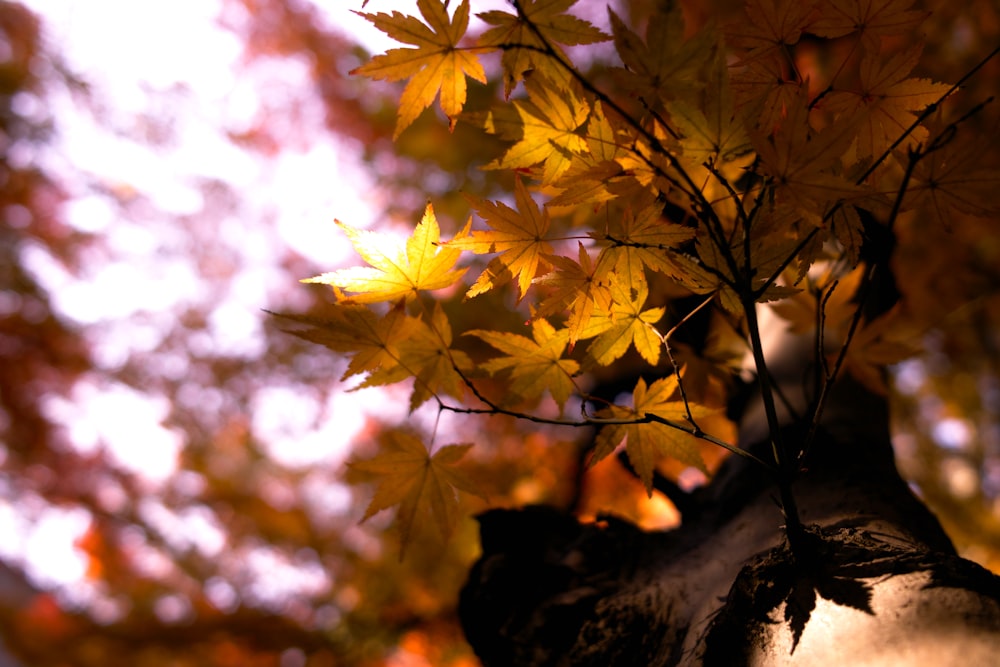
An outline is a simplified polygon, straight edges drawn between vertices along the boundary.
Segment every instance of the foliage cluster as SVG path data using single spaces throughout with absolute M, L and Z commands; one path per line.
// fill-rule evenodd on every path
M 924 45 L 909 39 L 929 15 L 905 2 L 750 0 L 743 21 L 687 31 L 680 5 L 663 3 L 629 22 L 610 9 L 611 35 L 570 14 L 574 0 L 512 0 L 510 10 L 478 13 L 489 29 L 469 39 L 470 1 L 418 0 L 420 18 L 396 12 L 361 15 L 405 46 L 376 56 L 353 73 L 377 79 L 405 80 L 394 135 L 397 139 L 437 97 L 450 129 L 464 121 L 503 141 L 504 151 L 483 169 L 511 171 L 511 199 L 466 198 L 476 214 L 446 241 L 431 203 L 408 239 L 341 226 L 366 265 L 332 271 L 307 280 L 332 286 L 336 301 L 322 317 L 292 317 L 309 326 L 297 333 L 352 358 L 345 377 L 366 373 L 362 387 L 413 380 L 410 410 L 434 400 L 439 410 L 479 416 L 508 415 L 533 422 L 599 429 L 588 458 L 592 465 L 621 447 L 650 494 L 659 462 L 668 457 L 705 471 L 699 440 L 751 457 L 705 426 L 725 402 L 726 381 L 745 355 L 757 373 L 773 440 L 772 458 L 754 460 L 779 479 L 783 504 L 794 529 L 794 499 L 787 489 L 810 442 L 782 443 L 757 309 L 769 302 L 793 329 L 814 334 L 823 361 L 814 371 L 810 423 L 817 424 L 828 389 L 844 368 L 871 387 L 882 390 L 881 367 L 910 355 L 921 324 L 899 306 L 863 307 L 880 272 L 887 273 L 886 257 L 861 257 L 909 211 L 919 208 L 945 226 L 955 211 L 978 216 L 1000 212 L 992 194 L 1000 175 L 981 166 L 979 150 L 959 130 L 982 106 L 949 118 L 940 108 L 978 68 L 952 85 L 914 76 Z M 367 515 L 397 504 L 404 550 L 415 518 L 426 512 L 446 535 L 452 531 L 464 500 L 476 488 L 455 464 L 466 445 L 420 450 L 402 433 L 394 446 L 352 465 L 381 483 Z M 511 331 L 488 321 L 459 332 L 440 298 L 452 294 L 471 266 L 476 276 L 463 295 L 520 313 L 526 328 Z M 490 54 L 499 54 L 504 97 L 485 108 L 468 108 L 468 78 L 484 84 Z M 712 313 L 716 341 L 675 354 L 670 341 L 700 311 Z M 592 390 L 602 368 L 625 365 L 633 379 L 624 396 L 606 397 Z M 604 73 L 587 72 L 584 46 L 610 41 L 619 64 Z M 459 269 L 463 254 L 475 260 Z

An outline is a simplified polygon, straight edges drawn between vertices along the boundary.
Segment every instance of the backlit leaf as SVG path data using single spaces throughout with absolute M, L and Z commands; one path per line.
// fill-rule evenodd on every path
M 394 137 L 398 137 L 433 101 L 440 91 L 441 107 L 453 127 L 466 101 L 466 75 L 484 84 L 487 78 L 474 50 L 457 46 L 468 28 L 469 12 L 469 0 L 463 0 L 449 21 L 445 3 L 440 0 L 418 0 L 417 5 L 427 24 L 393 10 L 392 15 L 358 13 L 395 40 L 418 47 L 392 49 L 351 72 L 377 79 L 393 80 L 410 79 L 402 94 Z
M 519 299 L 523 297 L 537 273 L 542 256 L 552 251 L 551 245 L 544 239 L 550 224 L 548 212 L 540 209 L 531 197 L 521 178 L 516 178 L 514 192 L 517 209 L 513 209 L 501 202 L 493 202 L 473 197 L 468 198 L 490 227 L 487 231 L 473 231 L 470 236 L 456 238 L 446 244 L 450 248 L 467 250 L 477 254 L 492 253 L 501 253 L 479 277 L 467 293 L 467 297 L 477 296 L 496 287 L 512 277 L 517 280 Z
M 400 355 L 400 345 L 409 339 L 422 323 L 417 319 L 407 316 L 401 308 L 393 308 L 383 317 L 366 307 L 348 304 L 336 304 L 331 307 L 329 316 L 323 318 L 295 315 L 280 315 L 285 318 L 309 326 L 309 329 L 290 331 L 301 338 L 323 345 L 338 353 L 353 355 L 342 380 L 354 375 L 379 369 L 386 372 L 398 366 Z
M 825 103 L 827 109 L 848 118 L 859 117 L 857 158 L 880 157 L 914 122 L 916 112 L 941 99 L 951 89 L 948 84 L 933 82 L 927 79 L 906 78 L 916 65 L 921 54 L 922 47 L 918 46 L 886 60 L 870 52 L 862 61 L 858 89 L 833 92 Z M 917 126 L 903 145 L 910 145 L 924 141 L 927 136 L 927 129 Z
M 403 242 L 390 235 L 358 229 L 336 222 L 346 232 L 355 249 L 370 266 L 349 268 L 327 273 L 302 282 L 328 284 L 337 289 L 356 293 L 345 301 L 362 304 L 414 298 L 420 290 L 436 290 L 451 286 L 460 279 L 467 269 L 454 270 L 454 266 L 461 252 L 457 249 L 444 247 L 439 244 L 440 230 L 432 206 L 428 203 L 423 217 L 411 236 Z
M 532 167 L 539 164 L 543 165 L 542 181 L 546 184 L 555 182 L 570 167 L 573 156 L 589 151 L 586 139 L 580 132 L 590 113 L 589 104 L 570 89 L 559 89 L 537 75 L 526 83 L 530 98 L 526 100 L 518 100 L 513 103 L 519 115 L 523 133 L 519 141 L 509 148 L 501 158 L 487 165 L 487 169 L 518 169 Z
M 572 378 L 579 370 L 579 365 L 575 360 L 562 358 L 569 342 L 566 329 L 556 331 L 545 319 L 535 317 L 532 321 L 532 340 L 517 334 L 483 330 L 474 330 L 467 333 L 478 337 L 507 355 L 486 361 L 481 366 L 492 374 L 509 369 L 511 380 L 511 389 L 520 398 L 533 400 L 539 398 L 545 390 L 549 390 L 562 409 L 575 387 Z
M 595 309 L 604 310 L 610 309 L 611 299 L 608 278 L 611 268 L 611 262 L 601 262 L 595 265 L 583 244 L 579 242 L 578 249 L 579 262 L 559 255 L 552 255 L 547 258 L 554 268 L 554 271 L 538 279 L 537 284 L 551 290 L 547 297 L 540 303 L 536 313 L 538 317 L 559 313 L 568 312 L 567 325 L 570 348 L 583 336 L 583 332 L 589 325 Z
M 660 307 L 642 310 L 649 294 L 645 282 L 637 287 L 629 287 L 625 281 L 612 274 L 611 287 L 612 305 L 608 312 L 596 311 L 589 324 L 593 332 L 601 331 L 588 349 L 589 354 L 599 365 L 609 365 L 624 354 L 632 344 L 645 361 L 654 367 L 659 362 L 663 340 L 654 325 L 662 319 L 666 308 Z M 588 337 L 589 332 L 585 331 L 582 337 Z
M 648 494 L 652 494 L 654 468 L 663 457 L 671 457 L 705 472 L 705 467 L 697 439 L 681 430 L 660 422 L 651 421 L 638 423 L 605 425 L 597 436 L 590 464 L 596 463 L 614 451 L 624 440 L 629 460 L 645 486 Z M 602 418 L 621 420 L 638 420 L 650 415 L 685 426 L 690 426 L 687 422 L 688 413 L 683 401 L 679 399 L 677 375 L 672 375 L 655 381 L 647 387 L 646 382 L 640 378 L 633 391 L 632 407 L 613 406 L 599 413 Z M 690 404 L 691 414 L 695 419 L 713 413 L 710 409 L 694 404 Z
M 553 60 L 566 58 L 557 44 L 570 45 L 590 44 L 607 40 L 607 36 L 588 22 L 565 13 L 575 4 L 577 0 L 520 0 L 518 15 L 495 10 L 476 14 L 493 27 L 484 32 L 479 43 L 484 46 L 503 48 L 503 55 L 501 61 L 504 72 L 505 97 L 509 97 L 515 85 L 529 73 L 541 74 L 553 80 L 568 81 L 566 69 Z M 549 53 L 546 47 L 551 47 L 555 53 Z
M 452 349 L 452 329 L 440 303 L 436 302 L 430 317 L 430 324 L 415 318 L 409 318 L 413 324 L 405 339 L 398 340 L 397 346 L 399 363 L 391 367 L 384 367 L 370 374 L 361 387 L 389 384 L 401 381 L 411 377 L 415 378 L 410 403 L 411 412 L 431 398 L 445 393 L 461 401 L 465 392 L 465 384 L 460 372 L 467 372 L 473 364 L 464 351 Z

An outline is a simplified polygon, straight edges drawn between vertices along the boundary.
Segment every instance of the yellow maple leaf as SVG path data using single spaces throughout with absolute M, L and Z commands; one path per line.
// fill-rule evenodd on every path
M 608 311 L 595 310 L 588 325 L 581 334 L 581 338 L 597 336 L 588 349 L 589 354 L 599 365 L 609 365 L 624 354 L 633 343 L 643 360 L 654 366 L 659 362 L 663 340 L 654 325 L 662 319 L 666 309 L 661 307 L 642 310 L 648 295 L 648 288 L 645 282 L 637 286 L 629 286 L 625 280 L 612 273 L 610 284 L 612 304 Z
M 923 48 L 918 45 L 885 61 L 876 54 L 868 53 L 861 62 L 858 88 L 854 90 L 840 90 L 829 95 L 824 104 L 825 108 L 845 118 L 860 117 L 857 133 L 856 157 L 860 159 L 871 156 L 880 157 L 914 122 L 916 112 L 941 99 L 952 88 L 948 84 L 932 82 L 928 79 L 906 78 L 918 62 Z M 927 136 L 927 129 L 918 125 L 911 133 L 905 145 L 923 142 Z
M 516 334 L 484 330 L 474 330 L 466 333 L 475 336 L 508 355 L 488 360 L 480 366 L 492 374 L 509 369 L 511 376 L 511 391 L 522 399 L 537 399 L 548 389 L 561 408 L 576 388 L 571 378 L 581 369 L 575 360 L 562 358 L 569 342 L 566 329 L 557 330 L 544 319 L 535 317 L 532 321 L 532 339 Z
M 483 272 L 466 294 L 467 298 L 476 296 L 503 284 L 513 277 L 517 280 L 519 301 L 523 297 L 538 271 L 539 263 L 543 254 L 552 252 L 551 246 L 544 238 L 550 223 L 548 212 L 539 209 L 520 178 L 516 178 L 514 192 L 517 211 L 501 202 L 493 202 L 469 196 L 469 200 L 492 229 L 485 231 L 473 231 L 470 236 L 456 238 L 446 243 L 447 247 L 470 251 L 476 254 L 500 253 Z
M 406 316 L 401 308 L 393 308 L 383 317 L 363 305 L 335 304 L 331 308 L 331 315 L 323 318 L 299 315 L 283 314 L 279 316 L 310 327 L 305 330 L 291 330 L 293 334 L 311 342 L 323 345 L 338 353 L 353 355 L 347 369 L 340 379 L 344 380 L 354 375 L 379 369 L 385 372 L 398 366 L 401 344 L 408 340 L 422 323 L 414 318 Z
M 467 30 L 469 18 L 469 0 L 463 0 L 449 21 L 446 9 L 447 3 L 440 0 L 418 0 L 418 7 L 427 24 L 394 10 L 391 15 L 383 13 L 374 14 L 358 13 L 392 38 L 417 47 L 392 49 L 349 73 L 378 79 L 395 81 L 410 78 L 401 97 L 394 139 L 410 125 L 424 109 L 432 104 L 439 91 L 441 107 L 453 127 L 465 104 L 467 91 L 466 76 L 486 84 L 486 75 L 476 56 L 477 49 L 461 48 L 457 45 Z
M 351 461 L 347 464 L 353 470 L 373 476 L 380 481 L 361 521 L 366 520 L 380 511 L 399 505 L 397 516 L 401 539 L 400 559 L 404 556 L 418 512 L 428 512 L 440 531 L 446 538 L 450 536 L 458 521 L 459 500 L 457 490 L 483 498 L 481 493 L 469 478 L 455 466 L 471 447 L 471 443 L 441 447 L 432 457 L 419 439 L 405 432 L 391 431 L 386 434 L 382 451 L 372 459 Z
M 551 81 L 536 75 L 526 82 L 529 100 L 518 100 L 514 102 L 521 126 L 522 132 L 520 140 L 508 149 L 502 157 L 484 167 L 488 169 L 522 169 L 543 163 L 542 184 L 554 183 L 570 166 L 574 155 L 586 153 L 589 149 L 586 139 L 577 132 L 587 120 L 590 112 L 589 104 L 571 89 L 554 86 Z
M 556 313 L 569 312 L 566 324 L 570 348 L 574 346 L 577 340 L 581 339 L 590 321 L 595 308 L 606 311 L 611 305 L 611 297 L 607 280 L 611 267 L 611 262 L 600 262 L 595 265 L 583 244 L 578 242 L 578 252 L 579 262 L 559 255 L 550 255 L 545 258 L 554 266 L 554 271 L 538 279 L 535 283 L 553 291 L 539 305 L 535 315 L 539 317 Z
M 458 281 L 467 269 L 452 269 L 462 251 L 440 246 L 440 230 L 432 206 L 429 202 L 422 219 L 410 237 L 403 242 L 391 235 L 357 229 L 336 221 L 347 234 L 354 248 L 370 266 L 349 268 L 326 273 L 301 282 L 327 284 L 337 289 L 357 293 L 344 301 L 362 304 L 414 298 L 420 290 L 435 290 L 448 287 Z M 468 225 L 460 234 L 468 233 Z
M 687 272 L 689 267 L 680 265 L 676 250 L 681 244 L 694 238 L 696 229 L 668 221 L 662 216 L 662 204 L 655 200 L 651 202 L 637 202 L 641 208 L 635 213 L 627 207 L 622 217 L 609 227 L 606 233 L 593 233 L 596 238 L 602 238 L 613 244 L 601 250 L 601 260 L 608 261 L 618 275 L 626 279 L 631 288 L 645 281 L 644 269 L 649 268 L 672 277 L 679 277 Z
M 644 484 L 648 494 L 652 494 L 654 469 L 659 459 L 669 456 L 705 472 L 706 468 L 701 455 L 697 439 L 681 430 L 657 421 L 605 425 L 597 436 L 590 466 L 596 463 L 611 453 L 624 441 L 630 462 Z M 643 379 L 639 379 L 633 391 L 632 407 L 614 406 L 600 412 L 599 417 L 619 420 L 642 419 L 649 415 L 680 424 L 687 425 L 688 412 L 683 401 L 676 398 L 678 383 L 676 374 L 655 381 L 648 387 Z M 691 403 L 691 417 L 698 418 L 715 412 L 705 407 Z
M 428 400 L 443 393 L 462 401 L 466 387 L 461 372 L 467 372 L 473 365 L 465 352 L 451 348 L 452 332 L 450 323 L 440 303 L 436 301 L 429 325 L 418 318 L 408 318 L 410 325 L 407 337 L 396 343 L 398 363 L 392 366 L 383 366 L 370 374 L 358 388 L 395 383 L 411 377 L 415 378 L 410 403 L 411 412 Z
M 625 177 L 623 168 L 615 161 L 622 153 L 622 145 L 628 142 L 605 115 L 600 101 L 596 101 L 587 125 L 586 142 L 590 153 L 580 154 L 554 184 L 552 189 L 560 192 L 546 203 L 546 207 L 550 210 L 587 203 L 603 203 L 620 195 L 611 191 L 610 185 L 620 181 Z
M 519 0 L 517 15 L 495 10 L 476 14 L 483 20 L 494 27 L 484 32 L 480 38 L 479 45 L 504 49 L 501 61 L 504 72 L 505 97 L 508 98 L 516 83 L 524 79 L 527 73 L 542 74 L 553 80 L 567 81 L 568 70 L 553 62 L 553 55 L 546 49 L 551 48 L 557 58 L 565 60 L 565 56 L 557 44 L 578 45 L 595 43 L 607 40 L 607 36 L 588 22 L 565 13 L 577 0 Z

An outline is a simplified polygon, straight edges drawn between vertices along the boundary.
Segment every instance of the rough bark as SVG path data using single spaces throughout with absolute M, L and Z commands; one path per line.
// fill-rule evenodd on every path
M 551 508 L 489 511 L 480 517 L 483 554 L 471 571 L 460 601 L 460 615 L 469 641 L 486 667 L 513 665 L 633 666 L 638 665 L 994 665 L 1000 655 L 1000 579 L 957 554 L 941 526 L 897 473 L 891 446 L 887 402 L 848 379 L 840 381 L 831 395 L 816 438 L 792 487 L 805 530 L 793 551 L 789 548 L 773 482 L 743 458 L 731 457 L 709 484 L 689 498 L 681 527 L 667 532 L 646 532 L 613 517 L 589 526 Z M 771 370 L 801 415 L 808 400 L 802 380 L 812 345 L 804 339 L 783 342 L 784 351 Z M 741 422 L 741 445 L 766 457 L 771 447 L 761 407 L 752 401 Z M 809 426 L 785 409 L 782 418 L 786 443 L 800 441 Z

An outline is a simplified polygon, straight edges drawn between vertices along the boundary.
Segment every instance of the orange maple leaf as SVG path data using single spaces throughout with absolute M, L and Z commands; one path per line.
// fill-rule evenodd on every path
M 792 206 L 797 213 L 803 214 L 814 224 L 820 224 L 830 202 L 843 201 L 861 196 L 863 189 L 847 180 L 841 171 L 841 158 L 852 146 L 861 118 L 859 114 L 853 116 L 845 115 L 836 123 L 829 125 L 820 132 L 813 131 L 809 123 L 809 108 L 803 90 L 788 110 L 787 116 L 774 134 L 768 135 L 752 131 L 751 137 L 762 166 L 762 171 L 772 179 L 776 199 L 779 203 Z
M 785 48 L 798 42 L 802 33 L 811 24 L 814 2 L 783 0 L 747 0 L 745 7 L 745 19 L 726 26 L 725 32 L 727 43 L 731 48 L 746 49 L 737 64 L 742 65 L 776 55 L 781 55 Z
M 835 38 L 857 32 L 861 41 L 869 52 L 878 52 L 881 36 L 904 34 L 916 28 L 932 12 L 908 9 L 915 0 L 825 0 L 818 3 L 819 15 L 810 26 L 810 32 L 823 37 Z
M 447 287 L 458 281 L 467 269 L 453 269 L 461 250 L 444 247 L 439 243 L 440 231 L 432 206 L 428 203 L 423 217 L 411 236 L 402 243 L 394 236 L 354 228 L 335 221 L 347 234 L 355 249 L 370 266 L 349 268 L 327 273 L 302 281 L 308 283 L 328 284 L 339 290 L 345 290 L 358 293 L 344 300 L 355 303 L 371 303 L 414 298 L 420 290 L 435 290 Z M 461 234 L 468 233 L 468 224 Z
M 446 9 L 447 3 L 440 0 L 418 0 L 418 7 L 427 24 L 399 12 L 371 14 L 356 12 L 395 40 L 418 47 L 392 49 L 349 73 L 378 79 L 395 81 L 410 78 L 401 97 L 394 139 L 419 116 L 423 110 L 432 104 L 439 91 L 441 107 L 449 119 L 452 129 L 465 104 L 467 92 L 466 75 L 484 84 L 487 80 L 485 73 L 475 54 L 482 49 L 459 48 L 458 44 L 467 30 L 469 18 L 469 0 L 463 0 L 450 21 Z
M 859 89 L 837 91 L 829 95 L 824 105 L 827 109 L 844 117 L 860 117 L 860 125 L 858 129 L 857 158 L 880 157 L 915 121 L 914 113 L 941 99 L 952 88 L 948 84 L 932 82 L 928 79 L 906 78 L 918 63 L 923 47 L 919 45 L 885 60 L 870 52 L 861 61 Z M 927 136 L 927 129 L 918 125 L 909 136 L 908 144 L 923 142 Z

